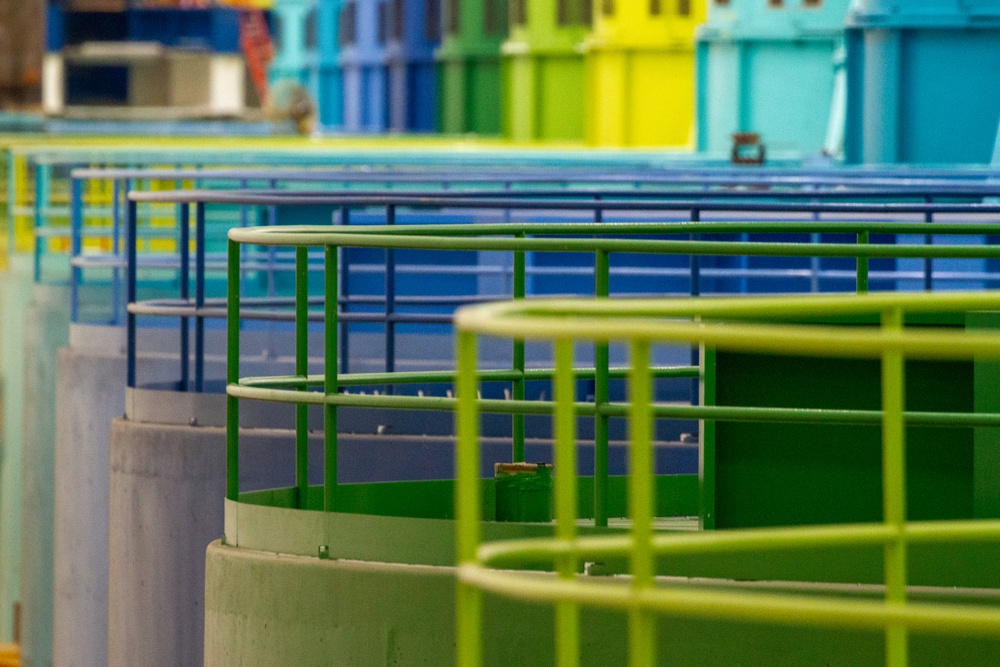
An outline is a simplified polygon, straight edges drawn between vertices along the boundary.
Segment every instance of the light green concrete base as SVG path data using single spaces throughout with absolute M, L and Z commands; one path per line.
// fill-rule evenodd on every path
M 454 569 L 449 567 L 338 560 L 284 555 L 226 546 L 216 541 L 207 550 L 205 667 L 294 665 L 298 666 L 347 665 L 361 667 L 381 665 L 446 667 L 454 664 Z M 880 634 L 666 618 L 660 621 L 660 664 L 684 666 L 725 665 L 784 667 L 883 664 L 883 643 Z M 485 664 L 494 667 L 553 665 L 553 618 L 551 608 L 486 596 L 485 621 Z M 593 667 L 625 664 L 627 633 L 625 615 L 588 609 L 583 615 L 582 664 Z M 911 642 L 912 666 L 999 664 L 1000 642 L 914 637 Z M 835 595 L 866 594 L 870 590 L 842 587 Z M 996 603 L 995 596 L 979 600 Z
M 276 506 L 291 490 L 246 494 L 243 503 L 226 502 L 226 539 L 210 545 L 207 552 L 205 602 L 205 666 L 346 665 L 446 666 L 455 664 L 455 613 L 454 524 L 447 519 L 331 513 Z M 875 666 L 884 664 L 883 638 L 879 633 L 666 617 L 659 622 L 659 664 L 677 666 L 731 665 L 769 667 Z M 696 583 L 728 588 L 872 598 L 884 594 L 879 584 L 798 584 L 791 580 L 822 571 L 833 580 L 857 582 L 878 572 L 877 557 L 867 552 L 845 558 L 843 551 L 787 555 L 772 552 L 672 558 L 660 563 L 660 571 L 670 575 L 711 576 Z M 548 667 L 554 663 L 552 607 L 486 596 L 484 628 L 485 664 L 491 667 Z M 626 664 L 628 624 L 623 613 L 588 609 L 582 613 L 581 665 L 592 667 Z M 911 639 L 911 666 L 1000 664 L 1000 641 L 913 635 Z M 972 582 L 960 572 L 997 561 L 994 552 L 963 549 L 965 561 L 950 550 L 914 553 L 915 580 L 942 578 L 967 586 Z M 940 587 L 912 588 L 913 599 L 1000 606 L 1000 589 Z M 486 523 L 482 526 L 487 540 L 546 534 L 552 524 Z M 696 581 L 682 576 L 661 576 L 662 586 L 687 586 Z M 354 503 L 380 485 L 359 485 Z M 676 520 L 669 527 L 690 529 L 690 521 Z M 612 579 L 628 586 L 627 576 Z

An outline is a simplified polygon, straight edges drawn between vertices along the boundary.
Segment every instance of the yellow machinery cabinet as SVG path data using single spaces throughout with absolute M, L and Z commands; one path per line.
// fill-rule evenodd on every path
M 595 7 L 594 31 L 585 44 L 587 83 L 587 139 L 591 144 L 603 146 L 657 146 L 692 148 L 694 143 L 695 93 L 695 62 L 694 39 L 696 27 L 706 19 L 705 0 L 598 0 Z

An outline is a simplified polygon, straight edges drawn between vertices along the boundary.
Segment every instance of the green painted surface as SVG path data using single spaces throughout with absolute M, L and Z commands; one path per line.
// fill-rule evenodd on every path
M 497 55 L 458 57 L 446 60 L 438 66 L 442 83 L 440 92 L 441 124 L 442 131 L 447 134 L 473 133 L 483 135 L 498 135 L 501 131 L 501 93 L 502 88 L 500 59 Z
M 706 502 L 715 508 L 714 527 L 739 528 L 881 521 L 883 515 L 881 433 L 879 425 L 851 425 L 731 422 L 707 423 L 704 440 L 708 459 L 715 468 L 714 480 L 706 473 L 716 492 Z M 704 355 L 706 400 L 715 404 L 766 407 L 879 410 L 881 385 L 877 361 L 794 357 L 711 351 Z M 910 520 L 989 518 L 1000 516 L 1000 502 L 994 482 L 1000 463 L 997 428 L 923 427 L 907 427 L 907 507 Z M 909 361 L 906 366 L 906 410 L 912 412 L 1000 412 L 1000 395 L 996 389 L 1000 368 L 995 361 Z M 930 314 L 907 317 L 908 324 L 940 324 L 959 327 L 968 318 L 968 328 L 989 328 L 998 322 L 995 313 L 972 313 L 967 316 Z M 863 322 L 865 318 L 838 318 L 840 323 Z
M 735 528 L 869 522 L 882 518 L 882 490 L 881 431 L 879 426 L 814 424 L 763 424 L 722 422 L 715 425 L 716 528 Z M 720 352 L 716 356 L 716 397 L 718 405 L 877 410 L 880 406 L 879 362 L 863 360 L 817 359 Z M 908 511 L 912 520 L 972 518 L 972 428 L 910 428 L 907 433 Z M 908 410 L 971 412 L 973 364 L 959 362 L 911 362 L 906 366 Z
M 500 46 L 506 34 L 506 3 L 489 0 L 454 0 L 443 4 L 446 30 L 435 56 L 438 62 L 440 127 L 445 134 L 474 133 L 484 135 L 498 135 L 501 130 L 501 107 Z M 449 13 L 458 10 L 457 30 L 453 31 Z M 494 15 L 488 21 L 486 14 L 491 9 Z
M 427 518 L 450 519 L 454 517 L 453 501 L 454 485 L 453 480 L 431 480 L 340 484 L 339 512 L 411 518 Z M 664 475 L 655 478 L 659 516 L 695 516 L 698 510 L 698 484 L 696 475 Z M 298 508 L 296 488 L 283 488 L 240 493 L 240 502 L 250 505 L 263 505 L 280 508 Z M 626 492 L 627 478 L 623 476 L 610 476 L 608 482 L 610 516 L 621 517 L 626 515 Z M 586 518 L 593 518 L 593 476 L 578 476 L 579 516 Z M 495 514 L 495 479 L 483 479 L 483 514 L 491 519 Z M 304 510 L 319 511 L 323 508 L 322 486 L 311 486 Z
M 226 544 L 252 549 L 307 556 L 318 555 L 320 547 L 326 547 L 328 557 L 370 561 L 450 565 L 454 563 L 454 483 L 450 480 L 416 482 L 393 482 L 338 485 L 338 501 L 343 503 L 343 511 L 323 513 L 323 488 L 318 486 L 310 487 L 307 510 L 298 509 L 296 488 L 240 493 L 240 502 L 226 501 Z M 694 516 L 698 509 L 698 481 L 694 474 L 656 477 L 657 513 L 662 516 Z M 482 512 L 489 519 L 483 529 L 497 539 L 552 535 L 551 524 L 496 523 L 495 480 L 484 478 Z M 609 482 L 609 508 L 612 516 L 624 516 L 626 512 L 626 477 L 610 477 Z M 592 516 L 594 486 L 592 477 L 579 477 L 577 493 L 582 517 Z M 590 533 L 603 530 L 590 527 L 583 530 Z
M 548 522 L 552 520 L 552 466 L 541 465 L 530 469 L 497 469 L 495 476 L 495 517 L 497 521 Z
M 503 47 L 506 75 L 504 94 L 504 129 L 507 136 L 516 141 L 583 141 L 585 130 L 585 68 L 581 45 L 591 29 L 587 3 L 564 0 L 567 21 L 559 21 L 560 11 L 555 0 L 526 1 L 525 22 L 511 24 L 510 37 Z
M 1000 518 L 1000 486 L 995 481 L 1000 478 L 1000 429 L 976 428 L 973 432 L 973 513 L 975 518 Z M 974 363 L 974 410 L 980 413 L 1000 413 L 1000 363 L 993 361 L 979 360 Z M 992 328 L 1000 328 L 1000 314 L 981 312 L 968 314 L 968 325 L 969 329 Z

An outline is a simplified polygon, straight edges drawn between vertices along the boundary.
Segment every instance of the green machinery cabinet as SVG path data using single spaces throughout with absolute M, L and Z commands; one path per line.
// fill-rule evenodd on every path
M 442 42 L 435 55 L 439 73 L 439 128 L 446 134 L 474 133 L 484 135 L 500 135 L 502 128 L 502 106 L 499 92 L 502 88 L 500 48 L 507 31 L 507 4 L 505 0 L 444 0 L 442 11 Z
M 583 43 L 590 31 L 592 16 L 590 4 L 584 0 L 512 0 L 510 16 L 510 36 L 502 48 L 507 79 L 504 92 L 505 134 L 514 141 L 581 141 L 585 135 L 585 74 Z

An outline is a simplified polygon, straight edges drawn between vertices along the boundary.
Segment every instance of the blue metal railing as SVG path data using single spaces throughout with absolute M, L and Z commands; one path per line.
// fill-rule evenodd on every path
M 194 206 L 197 221 L 195 251 L 196 283 L 203 286 L 207 269 L 216 270 L 218 265 L 208 266 L 204 223 L 206 206 L 232 204 L 251 206 L 325 207 L 341 211 L 380 208 L 383 224 L 408 224 L 407 213 L 422 210 L 421 224 L 434 220 L 427 212 L 445 209 L 481 211 L 525 211 L 537 216 L 540 210 L 561 215 L 584 212 L 589 220 L 607 220 L 608 211 L 649 214 L 682 213 L 682 220 L 705 220 L 706 214 L 735 213 L 740 215 L 773 216 L 808 213 L 808 220 L 775 222 L 768 234 L 810 234 L 809 220 L 822 217 L 827 230 L 831 215 L 846 220 L 859 215 L 904 216 L 935 219 L 936 214 L 962 215 L 967 220 L 992 216 L 992 224 L 1000 220 L 1000 206 L 994 204 L 839 202 L 793 201 L 762 201 L 749 195 L 717 200 L 605 199 L 594 201 L 574 199 L 541 199 L 519 196 L 470 197 L 446 193 L 410 197 L 402 195 L 365 196 L 358 194 L 303 193 L 256 191 L 230 192 L 182 191 L 130 194 L 128 238 L 135 238 L 137 203 L 170 203 Z M 351 292 L 353 264 L 345 260 L 340 270 L 346 273 L 340 297 L 343 308 L 342 326 L 359 322 L 377 322 L 386 328 L 385 361 L 391 371 L 395 357 L 394 333 L 397 326 L 405 323 L 444 324 L 450 321 L 450 316 L 412 313 L 400 310 L 401 297 L 397 292 L 398 277 L 413 266 L 400 262 L 396 253 L 386 250 L 381 266 L 383 295 L 359 299 Z M 195 320 L 195 390 L 203 386 L 205 318 L 223 317 L 224 308 L 206 299 L 204 289 L 193 300 L 182 296 L 177 300 L 162 300 L 147 308 L 135 305 L 136 263 L 128 262 L 129 285 L 128 326 L 133 344 L 137 315 L 160 314 L 175 316 L 181 313 Z M 935 222 L 935 234 L 927 235 L 922 224 L 902 227 L 900 233 L 911 235 L 919 232 L 922 241 L 943 234 L 971 232 L 981 236 L 1000 232 L 998 224 L 963 225 Z M 690 294 L 706 292 L 705 278 L 714 276 L 702 261 L 691 260 L 686 268 Z M 434 294 L 432 299 L 412 298 L 405 302 L 407 306 L 443 306 L 449 297 L 453 304 L 473 301 L 479 294 L 462 296 Z M 274 274 L 291 273 L 295 265 L 288 255 L 275 252 L 261 265 Z M 427 266 L 417 269 L 430 274 L 458 275 L 452 268 Z M 896 271 L 888 271 L 877 278 L 893 286 L 901 279 Z M 134 344 L 130 345 L 129 386 L 135 386 Z M 351 312 L 352 305 L 382 306 L 379 312 Z M 1000 273 L 984 272 L 975 277 L 984 282 L 1000 281 Z M 759 271 L 757 276 L 782 276 L 781 267 Z M 714 229 L 707 225 L 698 228 L 712 234 L 725 233 L 721 224 Z M 853 272 L 842 271 L 837 280 L 853 279 Z M 676 267 L 667 267 L 675 278 L 682 274 Z M 729 270 L 730 277 L 741 276 L 740 268 Z M 458 268 L 474 275 L 477 269 L 465 266 Z M 283 319 L 275 313 L 266 313 L 266 318 Z M 684 226 L 678 222 L 678 231 L 684 235 Z M 563 267 L 551 267 L 558 276 Z M 535 293 L 552 293 L 541 287 Z M 413 232 L 419 236 L 419 225 L 415 224 Z M 342 344 L 348 346 L 346 329 Z M 180 361 L 185 368 L 190 359 Z M 846 234 L 856 227 L 845 227 Z M 345 222 L 351 213 L 340 217 Z
M 245 187 L 252 182 L 260 182 L 265 188 L 283 184 L 316 183 L 330 189 L 357 186 L 421 185 L 446 189 L 462 189 L 462 197 L 490 197 L 498 194 L 489 187 L 503 186 L 506 196 L 532 198 L 561 196 L 583 199 L 637 199 L 702 197 L 736 199 L 795 199 L 814 198 L 843 200 L 863 198 L 924 200 L 981 197 L 1000 189 L 989 184 L 924 179 L 892 180 L 883 178 L 838 180 L 826 177 L 810 184 L 798 176 L 709 174 L 697 185 L 691 183 L 689 173 L 650 175 L 646 181 L 641 175 L 528 171 L 495 175 L 448 172 L 437 173 L 379 170 L 362 173 L 335 171 L 274 170 L 132 169 L 77 169 L 72 172 L 70 205 L 73 266 L 73 320 L 79 321 L 78 287 L 85 267 L 101 266 L 112 270 L 112 282 L 117 293 L 124 260 L 121 253 L 120 195 L 137 184 L 151 180 L 209 182 L 214 186 Z M 102 226 L 89 232 L 102 238 L 110 232 L 111 255 L 81 257 L 85 222 L 88 216 L 78 183 L 83 179 L 111 180 L 113 193 L 110 230 Z M 36 277 L 40 279 L 44 239 L 36 250 Z M 240 225 L 248 224 L 247 206 L 240 206 Z M 399 196 L 430 196 L 429 192 L 395 192 Z M 275 224 L 276 206 L 271 205 L 267 211 L 271 224 Z M 39 234 L 40 238 L 66 232 L 62 228 Z M 112 317 L 113 324 L 119 322 L 121 314 L 117 308 Z M 371 196 L 373 192 L 355 192 L 358 197 Z

